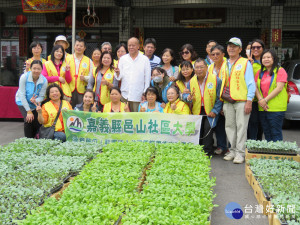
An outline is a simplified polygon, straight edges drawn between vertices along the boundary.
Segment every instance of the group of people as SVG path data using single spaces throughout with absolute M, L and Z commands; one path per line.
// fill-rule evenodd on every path
M 288 101 L 287 84 L 287 75 L 284 69 L 280 67 L 278 57 L 274 51 L 265 49 L 263 41 L 256 39 L 247 46 L 246 53 L 248 58 L 241 57 L 242 43 L 240 39 L 236 37 L 231 38 L 226 44 L 226 48 L 229 58 L 224 57 L 226 52 L 223 46 L 212 40 L 208 42 L 206 47 L 207 57 L 203 59 L 198 57 L 196 52 L 191 44 L 184 44 L 180 51 L 181 63 L 177 65 L 174 51 L 169 48 L 164 49 L 160 57 L 154 55 L 156 48 L 156 41 L 152 38 L 145 39 L 143 52 L 139 51 L 140 43 L 138 39 L 133 37 L 128 40 L 127 45 L 122 43 L 115 47 L 115 59 L 112 53 L 112 45 L 108 42 L 104 42 L 99 49 L 94 49 L 90 58 L 84 55 L 86 44 L 83 39 L 77 39 L 74 44 L 74 54 L 69 54 L 65 51 L 70 45 L 64 35 L 57 36 L 52 51 L 47 60 L 41 58 L 42 47 L 40 43 L 34 41 L 30 46 L 33 57 L 27 60 L 24 67 L 24 73 L 20 78 L 19 89 L 16 95 L 16 102 L 24 118 L 25 123 L 24 128 L 26 137 L 36 137 L 41 124 L 47 127 L 51 126 L 56 118 L 59 108 L 64 108 L 92 112 L 149 112 L 203 115 L 199 143 L 203 146 L 208 155 L 217 154 L 225 154 L 224 159 L 236 163 L 244 163 L 245 141 L 249 139 L 261 139 L 262 130 L 267 141 L 273 141 L 282 140 L 282 124 Z M 61 113 L 57 120 L 54 137 L 61 140 L 65 140 L 63 120 Z M 213 130 L 216 134 L 217 149 L 213 152 Z

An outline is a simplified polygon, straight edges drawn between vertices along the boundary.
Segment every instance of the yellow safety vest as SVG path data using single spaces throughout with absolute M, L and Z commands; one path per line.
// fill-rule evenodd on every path
M 110 98 L 110 90 L 107 85 L 102 85 L 101 83 L 99 94 L 100 92 L 100 97 L 99 99 L 101 104 L 104 105 L 109 102 L 111 101 Z M 114 70 L 112 70 L 109 68 L 104 74 L 102 78 L 103 79 L 104 79 L 110 83 L 112 84 L 114 79 Z M 94 75 L 96 73 L 93 73 L 94 77 L 95 81 L 95 84 L 93 89 L 94 93 L 96 91 L 97 83 L 97 77 L 100 72 L 100 70 L 97 75 Z
M 254 77 L 255 79 L 256 74 L 261 68 L 261 64 L 256 62 L 254 64 L 253 62 L 253 66 L 252 64 L 253 68 Z M 256 96 L 255 95 L 253 101 L 256 102 L 258 101 Z
M 103 109 L 103 113 L 107 113 L 111 112 L 112 108 L 112 103 L 110 102 L 105 104 Z M 125 109 L 125 103 L 121 102 L 120 103 L 120 112 L 125 112 L 124 107 Z
M 119 60 L 115 60 L 114 58 L 114 68 L 117 68 L 118 66 Z
M 176 107 L 176 109 L 174 110 L 171 109 L 171 104 L 169 101 L 166 105 L 166 106 L 163 111 L 165 113 L 183 114 L 191 114 L 191 112 L 189 106 L 184 102 L 178 99 L 175 101 Z
M 58 72 L 57 72 L 56 68 L 51 60 L 46 62 L 44 64 L 48 74 L 48 76 L 58 76 Z M 57 81 L 55 83 L 59 85 L 62 89 L 65 96 L 70 97 L 72 96 L 72 94 L 70 90 L 69 84 L 66 81 L 63 85 L 61 82 Z M 61 66 L 60 71 L 60 77 L 64 78 L 65 79 L 66 62 L 64 61 Z
M 183 92 L 186 88 L 188 88 L 185 84 L 185 83 L 179 80 L 175 82 L 177 83 L 176 84 L 179 89 L 182 94 Z M 191 79 L 189 82 L 190 84 Z
M 217 76 L 214 75 L 209 73 L 207 76 L 206 82 L 204 88 L 204 93 L 202 97 L 201 92 L 197 76 L 195 76 L 191 79 L 190 86 L 190 90 L 195 93 L 195 98 L 193 99 L 192 112 L 193 115 L 200 115 L 201 111 L 202 101 L 204 101 L 204 108 L 207 116 L 210 113 L 213 108 L 214 107 L 217 95 L 216 96 L 217 80 Z
M 33 58 L 31 58 L 27 60 L 26 63 L 26 65 L 28 61 L 30 64 L 33 62 Z M 40 59 L 40 60 L 44 66 L 44 63 L 47 61 L 43 58 Z M 31 71 L 30 67 L 28 71 Z
M 248 59 L 240 57 L 234 64 L 232 67 L 230 77 L 229 74 L 229 69 L 227 63 L 224 63 L 221 68 L 220 71 L 222 78 L 222 83 L 220 95 L 221 94 L 223 93 L 224 86 L 228 87 L 229 84 L 230 95 L 233 100 L 240 101 L 246 101 L 247 99 L 247 95 L 248 91 L 245 79 L 245 73 L 247 65 Z
M 270 100 L 268 102 L 268 108 L 269 106 L 268 112 L 279 112 L 286 111 L 287 109 L 288 96 L 287 89 L 287 82 L 284 87 L 280 93 L 276 96 Z M 273 79 L 268 92 L 268 96 L 277 86 L 277 81 L 276 83 L 278 71 L 273 70 L 274 74 L 272 79 Z M 262 97 L 263 95 L 261 89 L 261 79 L 259 74 L 257 81 L 257 87 L 261 95 Z M 262 107 L 259 104 L 259 111 L 264 111 Z M 282 68 L 280 66 L 280 68 L 278 70 Z
M 253 65 L 253 70 L 254 76 L 254 78 L 256 74 L 261 68 L 261 64 L 254 62 L 256 63 L 253 63 L 252 67 Z
M 68 61 L 70 65 L 70 70 L 72 78 L 72 80 L 69 85 L 70 87 L 71 92 L 74 92 L 76 89 L 78 93 L 82 94 L 85 92 L 86 88 L 87 82 L 83 81 L 80 80 L 80 75 L 83 73 L 84 76 L 88 76 L 89 74 L 90 69 L 91 65 L 90 64 L 90 60 L 87 56 L 83 56 L 83 57 L 80 62 L 78 73 L 79 74 L 76 74 L 76 70 L 75 59 L 74 55 L 70 55 L 67 59 L 67 63 Z
M 48 120 L 46 124 L 44 124 L 45 127 L 49 127 L 52 126 L 57 115 L 58 111 L 55 107 L 51 101 L 50 101 L 44 104 L 44 108 L 47 112 L 49 117 L 48 116 Z M 63 127 L 62 121 L 58 118 L 56 123 L 55 130 L 56 131 L 61 130 Z M 68 102 L 64 100 L 62 100 L 62 108 L 60 109 L 64 109 L 64 108 L 72 110 L 72 108 L 70 108 Z
M 208 73 L 210 74 L 214 74 L 213 70 L 214 68 L 214 63 L 212 64 L 208 67 Z M 227 60 L 224 56 L 223 60 L 224 59 L 222 63 L 221 67 L 224 66 L 222 65 L 227 63 Z M 217 75 L 222 81 L 222 76 L 220 72 L 222 70 L 220 69 L 219 73 Z

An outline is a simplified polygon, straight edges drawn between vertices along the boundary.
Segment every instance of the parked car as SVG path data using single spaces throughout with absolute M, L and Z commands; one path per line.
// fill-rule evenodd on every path
M 300 88 L 300 59 L 296 60 L 293 60 L 285 62 L 282 66 L 286 71 L 288 75 L 288 79 L 289 89 L 291 96 L 288 104 L 286 114 L 285 112 L 284 128 L 288 128 L 291 124 L 291 121 L 295 120 L 299 120 L 300 122 L 300 96 L 299 92 Z

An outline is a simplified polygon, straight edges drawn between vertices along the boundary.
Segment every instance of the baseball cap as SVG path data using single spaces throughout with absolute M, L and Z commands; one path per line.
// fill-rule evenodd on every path
M 234 37 L 230 39 L 227 43 L 227 44 L 231 43 L 237 46 L 242 47 L 242 43 L 240 39 L 236 37 Z
M 56 42 L 59 41 L 65 41 L 67 44 L 67 48 L 69 48 L 69 43 L 64 35 L 60 35 L 58 36 L 57 36 L 55 40 L 54 45 L 56 45 Z

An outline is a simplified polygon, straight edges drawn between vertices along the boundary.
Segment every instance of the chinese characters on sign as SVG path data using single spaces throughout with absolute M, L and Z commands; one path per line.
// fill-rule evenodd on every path
M 263 206 L 261 205 L 255 204 L 257 205 L 253 206 L 250 204 L 246 204 L 246 205 L 244 208 L 245 219 L 257 219 L 264 218 L 268 217 L 266 215 L 262 215 L 263 211 Z M 287 206 L 281 205 L 277 205 L 276 207 L 273 205 L 266 205 L 266 210 L 267 214 L 270 214 L 275 212 L 278 213 L 285 213 L 292 214 L 292 218 L 295 217 L 296 208 L 295 205 L 285 205 Z
M 168 142 L 188 142 L 198 144 L 201 124 L 201 116 L 168 114 L 156 113 L 89 113 L 77 111 L 63 111 L 63 115 L 67 140 L 84 141 L 89 142 L 95 140 L 102 142 L 121 141 L 146 141 L 159 143 Z
M 272 29 L 272 46 L 275 47 L 280 47 L 281 45 L 282 40 L 281 35 L 282 32 L 281 29 Z

